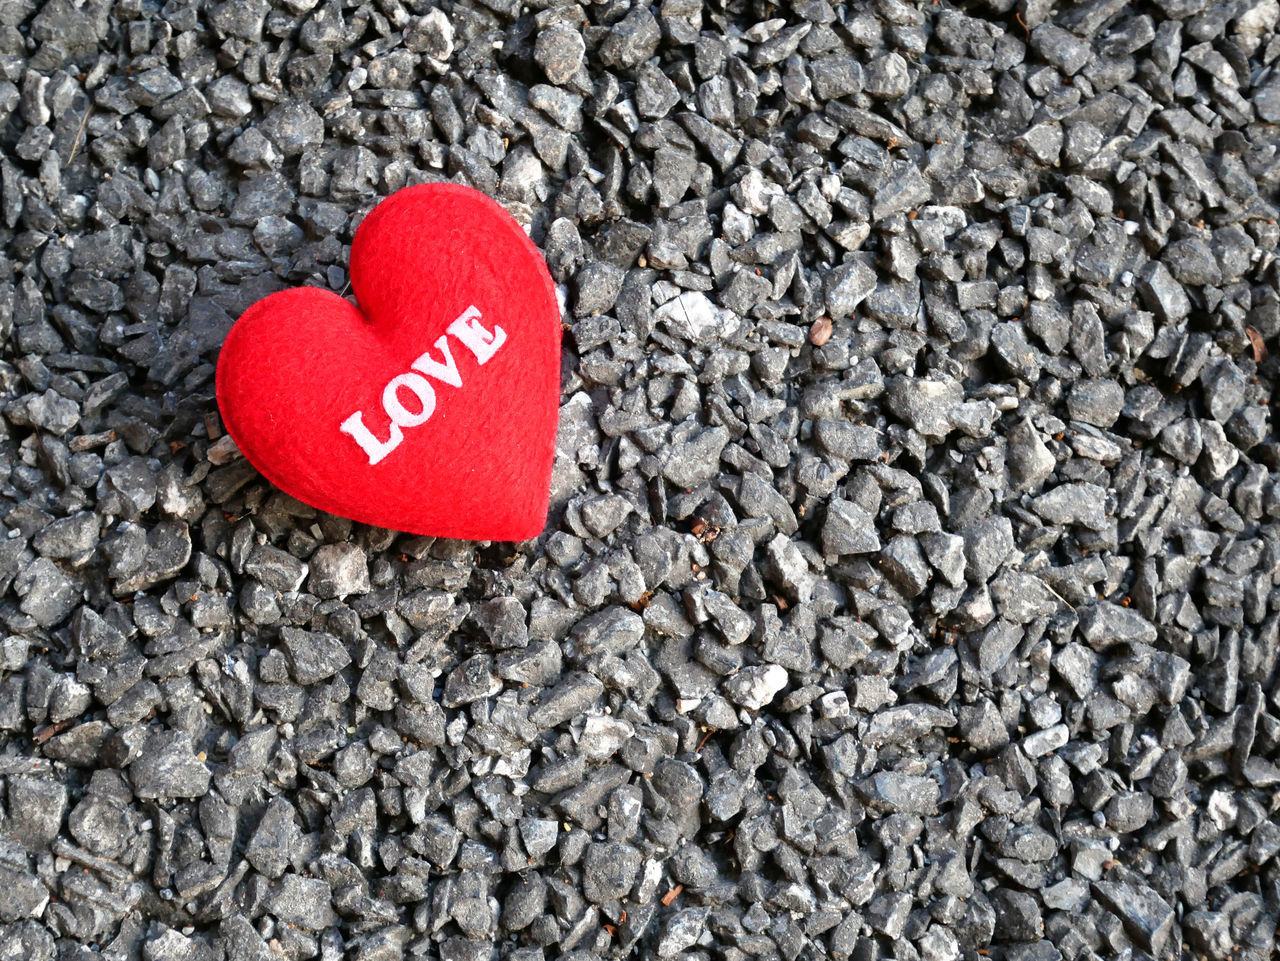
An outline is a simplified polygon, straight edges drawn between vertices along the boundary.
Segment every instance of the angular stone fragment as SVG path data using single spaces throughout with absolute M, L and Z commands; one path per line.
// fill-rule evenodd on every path
M 940 795 L 939 782 L 929 777 L 886 771 L 877 773 L 859 786 L 859 791 L 866 799 L 868 805 L 891 812 L 929 816 L 937 812 Z
M 583 893 L 587 900 L 596 903 L 621 899 L 632 889 L 639 874 L 642 858 L 640 852 L 629 844 L 609 843 L 596 843 L 588 846 L 583 864 Z
M 211 772 L 204 762 L 194 752 L 189 735 L 182 731 L 164 730 L 147 736 L 140 755 L 128 768 L 134 794 L 140 798 L 195 798 L 203 796 L 208 790 L 211 779 Z
M 832 269 L 827 276 L 825 285 L 827 309 L 832 318 L 837 320 L 850 317 L 858 306 L 876 287 L 877 280 L 875 270 L 859 258 Z
M 291 666 L 294 680 L 303 686 L 317 683 L 332 676 L 352 662 L 351 654 L 339 639 L 329 634 L 305 631 L 290 627 L 281 629 L 280 639 Z
M 633 67 L 652 56 L 661 38 L 661 31 L 647 4 L 636 7 L 610 29 L 599 49 L 600 58 L 606 66 L 624 69 Z
M 586 48 L 581 33 L 565 22 L 556 21 L 539 32 L 534 47 L 534 60 L 541 67 L 552 84 L 561 86 L 569 82 L 581 68 L 585 57 Z
M 1183 288 L 1173 277 L 1166 266 L 1158 261 L 1150 261 L 1138 274 L 1137 287 L 1149 309 L 1156 313 L 1161 320 L 1167 323 L 1175 323 L 1188 315 L 1191 308 L 1190 302 Z
M 323 544 L 310 558 L 310 572 L 307 582 L 309 589 L 319 597 L 328 598 L 337 598 L 366 593 L 371 589 L 367 558 L 363 550 L 353 543 Z
M 270 878 L 279 878 L 289 866 L 293 847 L 300 839 L 300 832 L 296 824 L 294 807 L 283 798 L 275 798 L 269 803 L 265 812 L 259 821 L 245 849 L 245 857 L 257 871 Z
M 1095 881 L 1092 889 L 1105 906 L 1120 918 L 1142 948 L 1156 957 L 1163 957 L 1173 935 L 1176 922 L 1173 909 L 1150 887 L 1106 881 Z
M 828 503 L 826 516 L 822 531 L 822 542 L 824 553 L 837 555 L 874 553 L 880 549 L 880 540 L 875 528 L 874 517 L 859 506 L 849 501 L 834 498 Z
M 0 863 L 0 920 L 7 924 L 20 921 L 26 918 L 37 918 L 41 916 L 49 902 L 50 892 L 35 874 L 29 873 L 8 864 Z
M 786 669 L 776 664 L 761 666 L 752 666 L 744 668 L 726 681 L 723 686 L 726 696 L 732 701 L 752 711 L 759 710 L 772 701 L 790 680 Z
M 541 728 L 549 729 L 581 714 L 604 693 L 604 685 L 594 676 L 586 674 L 576 674 L 568 677 L 548 693 L 539 705 L 530 715 L 530 720 Z
M 1034 29 L 1031 35 L 1031 44 L 1037 53 L 1067 76 L 1073 75 L 1082 69 L 1093 56 L 1089 44 L 1070 32 L 1050 23 L 1044 23 Z
M 706 907 L 681 909 L 669 918 L 657 945 L 657 954 L 659 958 L 674 958 L 698 942 L 705 928 L 708 911 Z
M 785 596 L 794 603 L 802 603 L 809 600 L 812 594 L 815 579 L 804 556 L 786 534 L 778 533 L 766 547 L 766 572 L 781 588 Z
M 1049 477 L 1057 463 L 1030 419 L 1024 417 L 1011 427 L 1006 437 L 1008 448 L 1006 459 L 1011 479 L 1018 491 L 1031 491 L 1036 489 Z
M 283 922 L 295 925 L 307 931 L 321 931 L 337 922 L 337 917 L 331 905 L 332 891 L 322 878 L 308 878 L 291 872 L 272 890 L 267 901 L 267 909 Z
M 1125 395 L 1122 387 L 1115 381 L 1108 379 L 1082 379 L 1073 386 L 1067 397 L 1067 406 L 1072 418 L 1103 428 L 1110 428 L 1118 418 L 1124 405 Z
M 1061 485 L 1031 500 L 1031 509 L 1047 522 L 1056 525 L 1074 524 L 1096 531 L 1104 530 L 1107 525 L 1107 495 L 1105 490 L 1097 485 L 1085 483 L 1072 483 Z
M 868 94 L 877 97 L 892 99 L 905 96 L 910 87 L 910 77 L 906 60 L 899 53 L 887 53 L 873 59 L 865 72 L 865 89 Z
M 1158 637 L 1156 627 L 1138 612 L 1107 601 L 1100 601 L 1081 607 L 1078 611 L 1081 634 L 1093 649 L 1101 651 L 1116 644 L 1133 642 L 1152 645 Z
M 947 436 L 953 428 L 952 412 L 965 400 L 962 385 L 957 381 L 949 379 L 922 379 L 904 376 L 898 376 L 888 380 L 886 400 L 890 411 L 926 438 L 941 439 Z

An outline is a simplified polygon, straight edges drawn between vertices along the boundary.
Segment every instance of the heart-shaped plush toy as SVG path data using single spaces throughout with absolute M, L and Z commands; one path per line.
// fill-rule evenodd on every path
M 217 371 L 217 397 L 225 426 L 245 456 L 276 486 L 305 503 L 354 520 L 410 533 L 477 540 L 522 540 L 538 535 L 545 525 L 558 414 L 560 312 L 551 278 L 537 249 L 511 215 L 483 194 L 460 185 L 434 184 L 402 189 L 375 207 L 356 230 L 349 267 L 358 308 L 330 291 L 302 287 L 272 294 L 251 306 L 234 325 L 222 348 Z

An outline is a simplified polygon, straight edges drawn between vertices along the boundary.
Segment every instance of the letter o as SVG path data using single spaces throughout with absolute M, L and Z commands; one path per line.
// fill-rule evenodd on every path
M 383 393 L 382 402 L 385 412 L 394 424 L 406 428 L 414 427 L 426 422 L 434 412 L 436 400 L 433 388 L 425 378 L 415 373 L 404 373 L 391 380 L 386 386 Z M 410 412 L 400 403 L 398 391 L 402 386 L 415 394 L 422 410 L 416 414 Z

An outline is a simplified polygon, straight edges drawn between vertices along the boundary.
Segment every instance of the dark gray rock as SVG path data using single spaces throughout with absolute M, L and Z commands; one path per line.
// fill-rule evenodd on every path
M 7 924 L 41 916 L 50 900 L 50 892 L 36 875 L 21 867 L 0 862 L 0 920 Z
M 479 654 L 465 660 L 449 674 L 445 682 L 441 703 L 445 708 L 456 708 L 496 694 L 502 689 L 502 683 L 494 670 L 492 658 L 487 655 Z
M 24 776 L 9 779 L 7 797 L 10 812 L 8 823 L 12 835 L 29 851 L 37 851 L 47 846 L 59 836 L 67 807 L 67 791 L 63 784 L 54 781 Z
M 82 511 L 68 517 L 57 520 L 42 530 L 33 538 L 32 545 L 42 556 L 56 560 L 63 559 L 81 558 L 91 553 L 98 539 L 99 529 L 98 519 L 90 512 Z
M 293 157 L 322 144 L 325 130 L 323 119 L 309 103 L 290 99 L 276 106 L 265 117 L 259 129 L 283 157 Z
M 992 752 L 1008 744 L 1009 736 L 1003 719 L 998 709 L 990 699 L 982 698 L 975 704 L 962 707 L 959 713 L 958 722 L 962 739 L 974 750 L 981 752 Z
M 782 533 L 788 535 L 794 533 L 798 528 L 798 522 L 787 500 L 777 490 L 774 486 L 755 473 L 749 473 L 743 476 L 737 499 L 747 517 L 770 519 Z
M 294 810 L 291 804 L 282 798 L 274 798 L 257 823 L 245 849 L 245 856 L 254 869 L 269 878 L 280 878 L 290 865 L 294 848 L 300 841 L 301 833 L 296 823 Z
M 308 589 L 319 597 L 330 598 L 342 598 L 350 595 L 367 593 L 370 589 L 368 562 L 365 554 L 356 544 L 345 543 L 341 544 L 326 544 L 317 549 L 309 561 L 310 571 L 307 581 Z
M 913 743 L 936 729 L 949 728 L 958 723 L 954 714 L 941 708 L 921 703 L 912 703 L 884 709 L 876 713 L 868 720 L 867 735 L 879 743 Z
M 953 410 L 963 402 L 963 388 L 958 382 L 950 379 L 937 379 L 931 380 L 900 376 L 887 381 L 887 404 L 892 413 L 926 438 L 940 439 L 948 435 L 953 427 Z
M 711 479 L 717 473 L 721 453 L 729 441 L 729 433 L 723 427 L 712 427 L 665 449 L 660 456 L 662 463 L 663 476 L 678 487 L 692 488 Z
M 1117 420 L 1124 405 L 1125 395 L 1120 385 L 1113 380 L 1105 379 L 1087 379 L 1076 382 L 1067 397 L 1067 405 L 1070 415 L 1073 419 L 1104 428 L 1110 428 Z
M 973 583 L 985 583 L 1005 561 L 1015 548 L 1011 522 L 1006 518 L 989 517 L 978 520 L 969 525 L 962 533 L 967 576 Z
M 600 60 L 607 66 L 622 69 L 634 67 L 651 57 L 659 44 L 661 33 L 657 22 L 647 6 L 637 6 L 610 29 L 599 49 Z
M 612 308 L 621 289 L 625 275 L 624 271 L 612 264 L 605 262 L 595 261 L 586 265 L 576 276 L 577 300 L 574 310 L 575 316 L 580 317 L 608 311 Z
M 708 912 L 707 908 L 687 908 L 678 911 L 667 920 L 657 946 L 657 955 L 661 958 L 676 957 L 699 941 L 705 928 Z
M 827 309 L 833 319 L 838 320 L 852 316 L 855 310 L 876 287 L 876 275 L 874 270 L 859 258 L 834 268 L 828 275 L 825 284 Z
M 1131 833 L 1144 827 L 1152 818 L 1154 811 L 1154 804 L 1151 796 L 1143 792 L 1129 791 L 1115 795 L 1108 801 L 1104 810 L 1107 826 L 1118 833 Z
M 1122 883 L 1101 881 L 1093 883 L 1093 890 L 1104 906 L 1120 918 L 1129 932 L 1143 949 L 1157 956 L 1162 955 L 1171 942 L 1176 924 L 1173 911 L 1166 901 L 1149 887 Z
M 1022 323 L 1002 323 L 996 325 L 991 332 L 991 344 L 1000 358 L 1015 375 L 1030 383 L 1036 382 L 1040 378 L 1041 365 L 1038 352 L 1028 343 Z M 965 306 L 963 297 L 961 297 L 961 307 Z
M 45 557 L 36 559 L 17 574 L 12 583 L 14 592 L 20 599 L 20 610 L 42 628 L 51 628 L 63 621 L 82 599 L 82 586 Z
M 1192 308 L 1184 289 L 1174 278 L 1165 265 L 1158 261 L 1152 261 L 1139 272 L 1137 286 L 1148 308 L 1152 311 L 1164 322 L 1173 323 L 1185 318 Z
M 593 843 L 587 847 L 583 863 L 583 893 L 588 901 L 599 903 L 623 899 L 634 886 L 640 871 L 642 860 L 640 852 L 630 845 L 615 843 Z
M 733 702 L 751 711 L 759 710 L 772 701 L 776 696 L 789 682 L 787 671 L 779 665 L 772 664 L 765 666 L 753 666 L 742 669 L 722 685 L 726 696 Z
M 320 931 L 334 924 L 337 918 L 331 904 L 332 891 L 322 878 L 310 878 L 289 872 L 271 892 L 267 902 L 267 909 L 283 923 L 294 925 L 306 931 Z
M 244 566 L 245 573 L 254 578 L 273 591 L 286 592 L 299 590 L 308 573 L 308 566 L 285 551 L 265 544 L 256 547 L 246 560 Z
M 675 84 L 659 69 L 651 64 L 645 64 L 639 68 L 636 89 L 636 106 L 641 117 L 652 119 L 659 119 L 663 117 L 680 102 L 680 94 Z
M 594 676 L 578 673 L 567 678 L 550 691 L 530 716 L 530 720 L 544 728 L 551 728 L 565 721 L 580 715 L 600 697 L 604 690 L 603 684 Z
M 900 535 L 890 539 L 884 546 L 878 557 L 879 564 L 892 583 L 907 597 L 913 597 L 923 592 L 928 585 L 931 574 L 930 568 L 915 538 L 907 535 Z
M 880 455 L 882 441 L 880 432 L 868 426 L 841 421 L 823 420 L 815 424 L 815 436 L 824 449 L 830 453 L 845 460 L 873 461 Z
M 991 903 L 995 913 L 995 936 L 1015 941 L 1034 941 L 1040 939 L 1044 933 L 1043 922 L 1040 907 L 1034 896 L 1029 893 L 1008 888 L 1000 888 L 991 893 Z
M 189 736 L 182 731 L 159 731 L 147 737 L 139 755 L 129 767 L 129 777 L 133 792 L 138 798 L 200 798 L 208 791 L 211 780 L 210 770 L 202 758 L 196 755 Z
M 529 641 L 526 609 L 519 599 L 512 597 L 497 597 L 486 603 L 475 614 L 477 621 L 495 648 L 500 649 L 525 648 Z
M 1169 244 L 1161 254 L 1161 259 L 1177 282 L 1186 285 L 1201 286 L 1220 283 L 1222 278 L 1221 270 L 1211 249 L 1205 241 L 1195 237 L 1191 237 Z
M 1157 637 L 1157 629 L 1137 611 L 1108 602 L 1102 601 L 1085 606 L 1078 610 L 1081 634 L 1090 646 L 1097 650 L 1104 650 L 1116 644 L 1136 642 L 1146 644 L 1153 644 Z
M 1056 460 L 1029 418 L 1024 418 L 1010 428 L 1007 435 L 1008 449 L 1006 457 L 1011 480 L 1019 491 L 1034 491 L 1049 477 L 1056 465 Z
M 796 603 L 804 602 L 810 599 L 814 587 L 815 579 L 804 556 L 793 542 L 784 533 L 779 533 L 769 543 L 766 548 L 766 572 L 791 602 Z
M 1088 44 L 1070 32 L 1050 23 L 1042 23 L 1031 32 L 1031 43 L 1034 50 L 1045 60 L 1056 67 L 1066 76 L 1071 76 L 1078 72 L 1091 60 L 1093 55 Z
M 453 54 L 455 45 L 455 28 L 446 13 L 442 10 L 436 8 L 415 19 L 405 32 L 405 45 L 409 51 L 422 54 L 434 61 L 441 63 L 447 62 Z
M 1107 524 L 1107 492 L 1097 485 L 1085 483 L 1072 483 L 1058 486 L 1032 499 L 1030 508 L 1047 522 L 1057 525 L 1077 525 L 1096 531 L 1104 530 Z
M 874 517 L 853 502 L 835 499 L 829 502 L 822 530 L 822 543 L 824 554 L 870 554 L 880 550 L 881 543 L 874 524 Z
M 906 60 L 899 53 L 887 53 L 872 59 L 865 72 L 864 90 L 872 96 L 889 99 L 895 99 L 905 96 L 910 88 L 910 77 Z
M 352 662 L 351 654 L 339 639 L 327 634 L 286 627 L 281 630 L 280 637 L 281 644 L 290 664 L 290 673 L 296 682 L 303 685 L 310 685 L 331 677 Z
M 880 772 L 862 784 L 859 789 L 869 805 L 888 812 L 926 816 L 936 813 L 940 797 L 940 791 L 937 782 L 927 777 L 896 772 Z

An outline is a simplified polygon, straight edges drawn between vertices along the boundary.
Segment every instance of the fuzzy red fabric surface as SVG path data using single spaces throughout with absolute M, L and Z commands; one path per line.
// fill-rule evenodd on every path
M 545 526 L 558 415 L 560 313 L 553 285 L 541 254 L 513 218 L 495 202 L 467 186 L 436 184 L 404 188 L 377 205 L 356 230 L 349 271 L 358 308 L 336 294 L 313 287 L 278 292 L 254 304 L 236 321 L 223 346 L 217 367 L 217 397 L 224 424 L 244 455 L 276 486 L 305 503 L 361 522 L 416 534 L 479 540 L 521 540 L 537 536 Z

